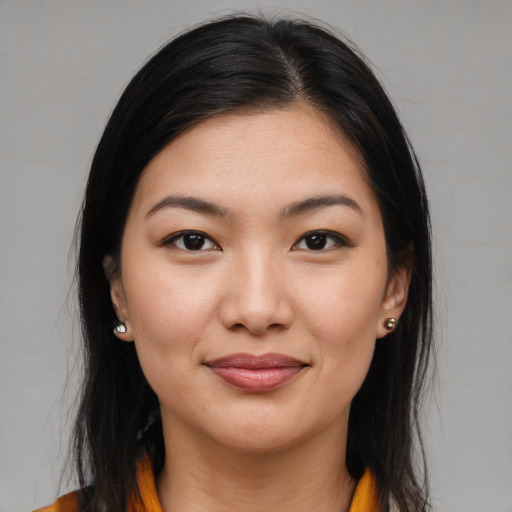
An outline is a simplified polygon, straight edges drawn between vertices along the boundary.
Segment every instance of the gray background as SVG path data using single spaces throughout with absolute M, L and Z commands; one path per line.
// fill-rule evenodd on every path
M 426 436 L 436 510 L 443 512 L 512 512 L 512 186 L 512 2 L 492 0 L 396 1 L 363 0 L 254 2 L 250 1 L 89 1 L 0 0 L 0 478 L 0 511 L 19 512 L 54 500 L 67 440 L 69 407 L 78 375 L 74 366 L 78 330 L 73 296 L 67 298 L 73 270 L 68 258 L 74 223 L 92 154 L 108 115 L 124 85 L 148 55 L 175 33 L 212 15 L 260 8 L 268 13 L 297 11 L 326 21 L 346 32 L 370 58 L 396 105 L 422 162 L 432 205 L 436 247 L 439 373 L 435 397 L 426 413 Z

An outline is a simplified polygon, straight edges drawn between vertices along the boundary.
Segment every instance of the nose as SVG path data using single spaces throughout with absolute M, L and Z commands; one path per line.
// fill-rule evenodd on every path
M 226 288 L 220 309 L 220 318 L 223 325 L 230 330 L 246 330 L 256 336 L 260 336 L 271 330 L 289 329 L 293 319 L 293 312 L 290 298 L 286 291 L 286 277 L 280 265 L 271 254 L 266 255 L 253 253 L 239 258 L 234 264 L 226 284 Z

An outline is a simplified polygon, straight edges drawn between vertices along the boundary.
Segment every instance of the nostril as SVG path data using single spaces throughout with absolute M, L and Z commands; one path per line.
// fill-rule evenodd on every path
M 237 330 L 245 328 L 243 327 L 245 326 L 241 323 L 237 323 L 232 326 L 233 331 L 234 330 Z
M 237 331 L 248 330 L 254 335 L 262 335 L 267 332 L 272 331 L 279 331 L 284 328 L 283 324 L 279 323 L 273 323 L 267 326 L 262 324 L 263 325 L 255 325 L 250 323 L 246 324 L 242 322 L 232 324 L 228 329 L 232 331 Z

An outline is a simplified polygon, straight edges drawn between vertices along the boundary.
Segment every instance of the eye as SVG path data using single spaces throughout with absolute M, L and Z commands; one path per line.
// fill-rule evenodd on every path
M 204 233 L 197 231 L 184 231 L 172 235 L 164 240 L 161 244 L 167 246 L 171 245 L 183 250 L 190 251 L 203 251 L 219 249 L 219 246 L 209 237 Z
M 292 249 L 295 250 L 306 250 L 319 251 L 329 249 L 338 246 L 349 246 L 348 242 L 340 235 L 326 231 L 311 231 L 302 236 L 295 244 Z

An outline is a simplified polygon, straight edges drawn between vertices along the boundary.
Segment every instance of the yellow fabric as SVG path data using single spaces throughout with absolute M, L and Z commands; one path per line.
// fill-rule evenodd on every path
M 149 458 L 144 458 L 139 464 L 137 470 L 137 481 L 141 494 L 142 500 L 138 500 L 132 497 L 128 506 L 128 512 L 162 512 L 157 494 L 152 466 Z M 369 470 L 366 471 L 360 480 L 357 485 L 349 512 L 380 512 L 380 504 L 375 479 Z M 60 498 L 52 505 L 38 509 L 33 512 L 79 512 L 78 505 L 78 492 L 76 491 L 65 495 Z
M 381 509 L 375 477 L 373 475 L 367 468 L 362 477 L 359 481 L 356 488 L 349 512 L 380 512 Z

